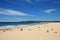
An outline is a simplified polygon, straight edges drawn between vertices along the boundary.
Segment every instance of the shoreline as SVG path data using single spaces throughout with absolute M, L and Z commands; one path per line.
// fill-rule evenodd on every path
M 4 28 L 0 28 L 0 30 L 9 29 L 20 28 L 28 27 L 29 25 L 29 27 L 38 25 L 42 25 L 52 23 L 60 23 L 60 22 L 51 22 L 47 23 L 40 23 L 34 24 L 30 25 L 32 24 L 28 25 L 22 25 L 24 26 L 20 25 L 19 25 L 16 27 Z
M 32 25 L 21 26 L 20 24 L 19 28 L 17 25 L 17 27 L 5 28 L 1 28 L 0 31 L 12 29 L 23 28 L 35 26 L 46 25 L 44 24 L 55 23 L 60 23 L 60 22 L 50 22 L 48 23 L 40 23 Z
M 41 23 L 29 24 L 30 25 L 26 24 L 28 25 L 21 24 L 23 25 L 5 25 L 8 26 L 18 26 L 16 27 L 4 27 L 6 28 L 2 27 L 0 29 L 5 29 L 12 28 L 23 27 L 32 26 L 37 25 L 41 25 L 49 23 L 54 23 L 52 22 L 43 22 Z M 55 23 L 57 23 L 56 21 Z

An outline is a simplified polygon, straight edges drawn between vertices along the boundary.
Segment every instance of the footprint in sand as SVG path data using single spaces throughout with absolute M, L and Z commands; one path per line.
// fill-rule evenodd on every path
M 5 32 L 5 30 L 2 31 Z
M 20 31 L 20 29 L 17 30 Z
M 21 31 L 23 31 L 23 28 L 21 28 Z
M 50 30 L 47 30 L 47 34 L 49 31 Z
M 38 30 L 41 30 L 40 27 L 36 27 L 40 29 Z
M 51 30 L 53 30 L 52 28 Z
M 39 28 L 41 27 L 36 27 Z
M 57 34 L 57 32 L 53 32 L 56 34 Z M 50 29 L 53 30 L 55 29 Z
M 30 31 L 33 30 L 29 28 L 28 30 Z
M 57 34 L 57 32 L 53 32 L 56 34 Z
M 21 28 L 19 29 L 17 30 L 19 31 L 23 31 L 25 29 Z
M 41 30 L 40 28 L 39 30 Z

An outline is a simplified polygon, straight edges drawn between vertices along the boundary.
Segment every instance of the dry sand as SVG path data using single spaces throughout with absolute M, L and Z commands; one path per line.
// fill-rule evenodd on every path
M 60 23 L 58 22 L 53 23 L 55 22 L 51 23 L 47 23 L 42 25 L 35 25 L 27 27 L 19 28 L 13 28 L 9 29 L 5 30 L 7 29 L 1 30 L 0 31 L 0 40 L 60 40 Z

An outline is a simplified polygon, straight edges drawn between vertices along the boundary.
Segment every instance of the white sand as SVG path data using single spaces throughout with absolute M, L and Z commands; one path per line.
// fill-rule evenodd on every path
M 13 30 L 11 31 L 5 31 L 7 32 L 0 31 L 0 40 L 60 40 L 60 23 L 47 23 L 49 24 L 37 25 L 27 27 L 23 27 L 23 29 L 25 30 L 21 31 L 21 28 L 13 28 Z

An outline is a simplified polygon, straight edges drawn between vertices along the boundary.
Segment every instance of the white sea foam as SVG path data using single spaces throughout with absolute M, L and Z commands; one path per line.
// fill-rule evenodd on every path
M 9 28 L 20 27 L 30 27 L 28 26 L 38 25 L 36 24 L 29 24 L 31 25 L 24 24 L 26 25 L 21 24 L 23 25 L 12 25 L 0 26 L 0 29 Z M 40 23 L 39 22 L 39 24 L 40 24 Z
M 1 26 L 0 29 L 7 28 L 16 27 L 13 25 L 10 25 L 6 26 Z
M 0 26 L 0 29 L 8 28 L 19 27 L 25 27 L 29 25 L 9 25 L 7 26 Z

